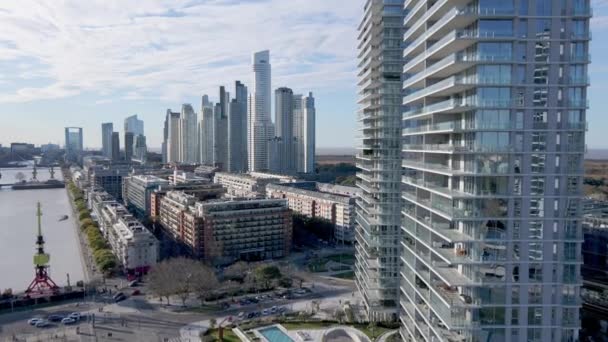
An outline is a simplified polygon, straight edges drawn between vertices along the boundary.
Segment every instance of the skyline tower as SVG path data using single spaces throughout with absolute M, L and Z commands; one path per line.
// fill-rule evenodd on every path
M 212 102 L 210 102 L 207 95 L 203 95 L 201 105 L 201 117 L 198 125 L 199 147 L 199 162 L 205 165 L 213 165 L 213 152 L 214 130 L 214 106 Z
M 356 157 L 356 163 L 360 171 L 357 175 L 357 184 L 362 194 L 356 199 L 356 253 L 355 276 L 356 284 L 363 297 L 365 306 L 370 320 L 396 320 L 399 310 L 399 283 L 401 240 L 400 222 L 402 206 L 400 189 L 401 185 L 401 98 L 402 38 L 403 2 L 392 0 L 367 0 L 364 9 L 364 16 L 359 27 L 359 69 L 358 78 L 359 96 L 357 116 L 361 138 Z
M 230 103 L 228 119 L 228 166 L 227 170 L 231 172 L 245 172 L 247 169 L 247 87 L 239 81 L 235 81 L 235 97 Z
M 102 123 L 102 154 L 107 157 L 111 157 L 112 151 L 111 147 L 112 145 L 112 141 L 113 123 L 109 122 L 110 123 Z
M 286 87 L 282 87 L 275 90 L 275 135 L 277 146 L 276 151 L 279 152 L 275 155 L 271 153 L 271 158 L 277 158 L 276 169 L 271 169 L 271 171 L 283 174 L 291 174 L 296 172 L 296 158 L 293 129 L 294 129 L 294 104 L 293 106 L 294 95 L 292 89 Z
M 113 132 L 112 135 L 112 152 L 111 159 L 115 161 L 121 160 L 120 155 L 120 139 L 119 132 Z
M 172 112 L 171 109 L 167 109 L 165 123 L 166 131 L 165 146 L 165 150 L 166 154 L 165 163 L 180 162 L 180 140 L 181 142 L 180 133 L 180 118 L 181 114 L 177 112 Z
M 404 173 L 402 180 L 403 221 L 400 315 L 403 340 L 522 341 L 578 341 L 581 279 L 581 209 L 588 77 L 590 4 L 583 0 L 549 1 L 441 1 L 429 8 L 421 1 L 403 1 L 405 12 L 402 56 L 405 62 L 403 67 L 402 162 Z
M 124 143 L 125 157 L 125 161 L 130 162 L 133 156 L 134 146 L 135 140 L 134 133 L 127 130 L 124 134 Z
M 268 150 L 269 140 L 274 137 L 274 129 L 271 119 L 271 73 L 270 54 L 268 50 L 253 53 L 252 60 L 253 77 L 252 86 L 252 90 L 249 101 L 248 118 L 248 147 L 249 171 L 263 171 L 268 170 L 269 164 L 269 155 Z
M 214 114 L 214 129 L 213 142 L 214 164 L 217 167 L 221 170 L 227 170 L 229 157 L 228 144 L 229 146 L 228 137 L 228 122 L 230 97 L 229 92 L 226 92 L 224 85 L 219 87 L 219 102 L 216 104 Z
M 65 143 L 66 159 L 73 161 L 77 160 L 83 150 L 83 129 L 80 127 L 65 127 L 64 131 L 65 135 Z
M 144 132 L 144 124 L 143 120 L 139 120 L 137 114 L 125 118 L 124 123 L 124 132 L 132 132 L 134 136 L 141 135 L 145 135 Z
M 315 172 L 316 158 L 316 113 L 315 100 L 311 91 L 308 95 L 302 98 L 302 102 L 302 138 L 297 144 L 299 150 L 303 152 L 299 158 L 302 158 L 303 162 L 302 167 L 296 171 L 311 174 Z
M 197 163 L 197 153 L 198 149 L 197 142 L 197 115 L 193 108 L 190 104 L 183 104 L 181 110 L 179 125 L 179 156 L 178 161 L 185 163 Z

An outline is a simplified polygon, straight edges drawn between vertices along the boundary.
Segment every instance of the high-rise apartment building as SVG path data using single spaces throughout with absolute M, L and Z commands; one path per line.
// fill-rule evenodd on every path
M 180 162 L 180 144 L 181 140 L 180 135 L 180 113 L 173 112 L 169 109 L 167 109 L 166 119 L 165 124 L 166 129 L 165 134 L 165 141 L 164 145 L 166 158 L 165 159 L 165 163 Z
M 247 169 L 247 87 L 239 81 L 235 81 L 235 98 L 231 100 L 228 116 L 228 165 L 227 170 L 230 172 L 245 172 Z
M 250 171 L 262 171 L 268 169 L 269 164 L 268 141 L 274 137 L 274 127 L 271 120 L 271 67 L 269 50 L 254 53 L 252 60 L 253 68 L 253 87 L 249 101 L 248 120 L 248 157 L 249 161 L 248 165 Z
M 83 150 L 83 129 L 80 127 L 65 127 L 65 156 L 67 160 L 76 161 L 82 152 Z
M 357 167 L 361 170 L 357 175 L 357 184 L 362 191 L 357 199 L 356 232 L 356 284 L 362 295 L 370 320 L 388 320 L 395 319 L 399 311 L 399 292 L 400 252 L 402 248 L 400 243 L 401 195 L 401 101 L 402 39 L 403 1 L 387 0 L 367 0 L 364 10 L 364 16 L 359 27 L 359 82 L 359 108 L 357 115 L 361 139 L 356 158 Z
M 310 173 L 315 173 L 316 157 L 316 117 L 315 100 L 311 91 L 309 94 L 302 99 L 302 125 L 303 129 L 302 134 L 302 138 L 298 144 L 301 151 L 303 151 L 301 159 L 303 159 L 302 166 L 297 172 Z
M 358 263 L 374 253 L 374 228 L 381 232 L 390 229 L 388 225 L 373 227 L 375 208 L 367 209 L 367 204 L 392 197 L 395 190 L 402 189 L 401 251 L 399 316 L 403 341 L 577 341 L 580 327 L 581 206 L 585 127 L 590 9 L 589 0 L 539 1 L 412 1 L 368 0 L 365 6 L 365 15 L 360 28 L 361 103 L 366 104 L 359 113 L 364 142 L 358 159 L 359 185 L 363 192 L 358 209 L 359 236 Z M 402 126 L 402 187 L 392 183 L 388 189 L 373 176 L 393 166 L 375 163 L 392 155 L 392 149 L 378 150 Z M 402 122 L 391 120 L 393 98 L 402 86 L 402 99 L 393 103 L 403 105 Z M 357 267 L 358 285 L 369 270 Z M 394 248 L 380 239 L 380 249 Z M 399 53 L 392 51 L 400 46 L 397 37 L 404 39 Z M 368 303 L 367 288 L 360 286 Z M 390 283 L 379 287 L 384 290 L 394 285 Z
M 275 132 L 278 154 L 271 154 L 271 158 L 276 159 L 277 163 L 278 169 L 271 169 L 271 171 L 284 174 L 291 174 L 296 172 L 296 157 L 294 139 L 294 104 L 293 106 L 294 95 L 292 89 L 286 87 L 282 87 L 275 90 Z
M 113 127 L 113 123 L 109 122 L 111 123 L 102 123 L 102 154 L 107 157 L 111 157 L 112 149 L 111 151 L 112 137 Z
M 221 170 L 226 170 L 228 166 L 229 155 L 228 146 L 228 124 L 230 96 L 228 92 L 225 91 L 225 87 L 221 86 L 219 90 L 219 102 L 215 105 L 214 118 L 213 150 L 214 156 L 214 165 Z
M 196 163 L 198 158 L 197 155 L 198 150 L 197 119 L 197 115 L 193 108 L 190 104 L 183 104 L 182 106 L 179 124 L 180 138 L 179 145 L 179 162 L 188 163 Z
M 134 133 L 127 130 L 124 134 L 125 157 L 126 162 L 132 161 L 131 160 L 133 156 L 134 146 L 135 140 Z
M 144 135 L 144 124 L 143 120 L 138 119 L 138 115 L 134 115 L 127 117 L 124 121 L 124 132 L 132 132 L 135 136 L 140 135 Z
M 200 120 L 198 125 L 199 147 L 199 163 L 206 165 L 213 165 L 213 152 L 214 130 L 214 114 L 213 103 L 209 102 L 207 95 L 203 95 L 202 99 Z
M 119 132 L 112 132 L 112 143 L 111 147 L 112 151 L 111 158 L 113 161 L 117 161 L 121 159 L 120 150 L 120 141 Z
M 295 149 L 296 170 L 300 173 L 314 173 L 315 169 L 316 130 L 315 125 L 315 118 L 316 114 L 314 98 L 311 92 L 306 97 L 299 94 L 294 95 L 293 102 L 293 129 Z

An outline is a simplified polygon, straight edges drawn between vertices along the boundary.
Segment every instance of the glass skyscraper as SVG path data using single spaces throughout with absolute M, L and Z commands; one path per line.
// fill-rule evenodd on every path
M 407 341 L 577 341 L 580 326 L 581 206 L 586 108 L 590 8 L 588 0 L 485 0 L 475 1 L 437 0 L 399 0 L 403 15 L 402 122 L 401 158 L 402 186 L 399 303 L 400 335 Z M 377 51 L 389 46 L 380 42 L 375 45 Z M 367 5 L 384 2 L 369 0 Z

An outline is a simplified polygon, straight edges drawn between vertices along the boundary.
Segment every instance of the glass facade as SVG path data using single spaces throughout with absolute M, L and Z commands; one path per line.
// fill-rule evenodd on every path
M 401 249 L 399 295 L 399 314 L 402 339 L 407 341 L 578 341 L 580 300 L 582 163 L 585 150 L 590 9 L 588 0 L 456 0 L 406 0 L 401 3 L 404 11 L 403 73 Z

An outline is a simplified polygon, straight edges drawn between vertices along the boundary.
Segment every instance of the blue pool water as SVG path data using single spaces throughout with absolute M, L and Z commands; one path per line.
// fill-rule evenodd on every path
M 257 330 L 270 342 L 294 342 L 291 338 L 278 328 L 273 326 L 268 328 Z

